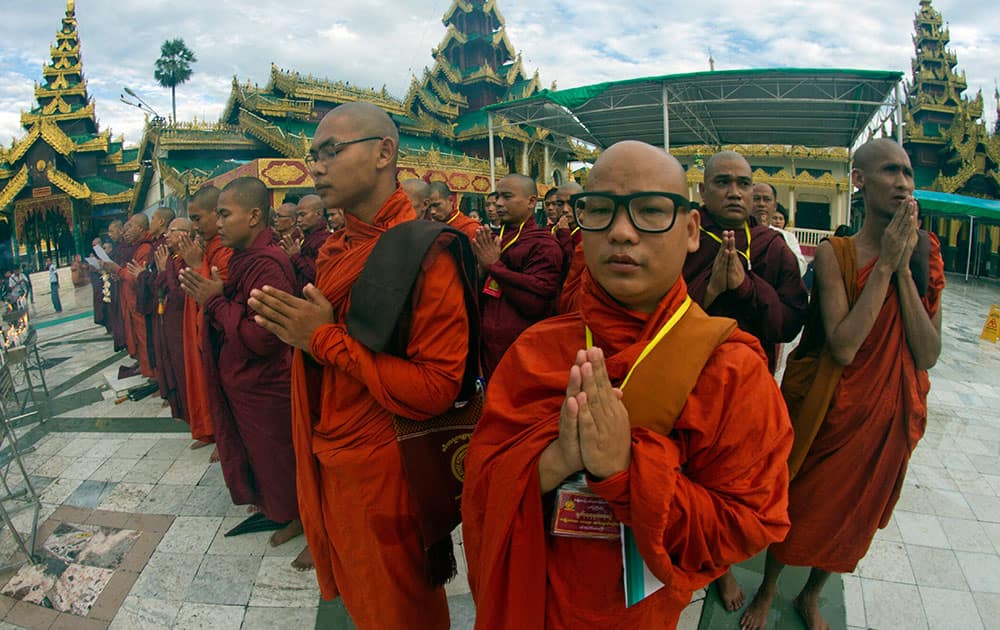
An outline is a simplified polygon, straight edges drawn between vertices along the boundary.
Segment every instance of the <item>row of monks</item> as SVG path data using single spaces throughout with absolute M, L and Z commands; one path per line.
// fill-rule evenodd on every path
M 911 165 L 899 144 L 877 139 L 858 150 L 852 177 L 866 204 L 865 223 L 856 237 L 833 238 L 817 247 L 812 300 L 802 281 L 803 270 L 781 230 L 770 226 L 766 190 L 755 190 L 749 163 L 732 151 L 707 160 L 700 207 L 688 201 L 684 167 L 659 148 L 626 141 L 605 149 L 589 174 L 586 190 L 575 184 L 559 187 L 546 202 L 548 224 L 536 224 L 537 186 L 529 177 L 513 174 L 498 181 L 483 224 L 458 212 L 445 185 L 396 180 L 397 128 L 378 107 L 356 102 L 331 110 L 317 128 L 308 159 L 317 194 L 270 211 L 268 190 L 256 178 L 238 178 L 221 189 L 203 188 L 190 200 L 187 220 L 163 210 L 130 218 L 103 274 L 115 278 L 104 315 L 118 345 L 129 348 L 144 376 L 157 376 L 176 416 L 189 422 L 196 444 L 214 442 L 233 501 L 254 512 L 237 532 L 274 528 L 274 545 L 304 532 L 309 546 L 295 565 L 314 566 L 323 598 L 340 597 L 358 628 L 447 628 L 451 620 L 443 584 L 456 566 L 450 538 L 429 535 L 433 500 L 456 501 L 446 486 L 428 488 L 429 470 L 405 456 L 401 428 L 406 422 L 433 431 L 480 397 L 486 401 L 463 456 L 462 537 L 478 628 L 579 628 L 600 622 L 630 628 L 672 628 L 694 592 L 714 581 L 730 611 L 745 605 L 729 567 L 768 548 L 767 575 L 739 620 L 743 628 L 764 628 L 781 569 L 786 563 L 814 568 L 796 603 L 809 628 L 824 628 L 818 597 L 829 573 L 852 571 L 878 528 L 887 524 L 926 418 L 927 370 L 939 356 L 943 269 L 937 240 L 918 228 Z M 781 345 L 803 333 L 780 388 L 774 377 Z M 323 208 L 344 208 L 335 214 L 330 232 Z

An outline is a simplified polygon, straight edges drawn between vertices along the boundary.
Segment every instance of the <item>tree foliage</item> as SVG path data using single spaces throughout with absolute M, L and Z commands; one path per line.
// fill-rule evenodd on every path
M 187 47 L 181 38 L 165 41 L 161 47 L 161 57 L 155 61 L 154 76 L 160 85 L 171 89 L 173 121 L 177 121 L 176 108 L 176 86 L 188 82 L 193 72 L 191 65 L 197 61 L 195 54 Z

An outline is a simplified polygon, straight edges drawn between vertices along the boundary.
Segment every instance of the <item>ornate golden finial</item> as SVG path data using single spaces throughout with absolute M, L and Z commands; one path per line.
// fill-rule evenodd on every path
M 75 0 L 67 0 L 67 7 L 66 14 L 71 17 L 75 15 Z

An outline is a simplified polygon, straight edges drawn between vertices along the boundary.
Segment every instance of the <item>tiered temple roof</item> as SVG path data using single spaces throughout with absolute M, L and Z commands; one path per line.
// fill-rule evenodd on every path
M 6 216 L 13 214 L 17 242 L 30 242 L 43 236 L 44 228 L 38 225 L 36 213 L 50 218 L 53 210 L 63 217 L 78 243 L 89 230 L 92 212 L 99 206 L 101 214 L 123 213 L 133 196 L 133 174 L 139 170 L 138 151 L 123 149 L 124 138 L 113 139 L 109 131 L 101 131 L 96 121 L 94 101 L 89 97 L 83 71 L 74 0 L 69 0 L 54 44 L 50 49 L 51 60 L 42 68 L 43 82 L 35 85 L 36 106 L 21 115 L 21 123 L 27 133 L 0 154 L 0 208 Z
M 912 81 L 907 86 L 907 106 L 905 116 L 905 144 L 914 165 L 918 187 L 985 197 L 1000 198 L 1000 135 L 990 133 L 982 119 L 984 103 L 981 89 L 972 100 L 964 95 L 967 85 L 965 71 L 957 72 L 957 55 L 948 48 L 950 34 L 940 13 L 933 8 L 931 0 L 920 0 L 919 9 L 915 16 L 913 41 L 915 53 L 912 63 Z M 997 99 L 1000 114 L 1000 95 Z

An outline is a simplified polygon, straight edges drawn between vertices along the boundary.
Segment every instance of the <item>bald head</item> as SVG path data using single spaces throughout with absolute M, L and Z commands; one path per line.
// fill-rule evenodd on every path
M 264 183 L 256 177 L 240 177 L 230 181 L 221 192 L 226 194 L 228 199 L 248 211 L 255 208 L 260 209 L 264 222 L 268 222 L 270 211 L 270 193 Z
M 214 186 L 210 185 L 199 189 L 190 200 L 189 205 L 197 205 L 201 210 L 214 213 L 217 207 L 220 190 Z
M 155 238 L 162 236 L 166 231 L 171 221 L 174 221 L 176 215 L 172 209 L 165 207 L 161 207 L 153 212 L 150 224 L 150 233 Z
M 557 193 L 561 196 L 569 196 L 583 192 L 583 187 L 575 181 L 573 182 L 569 182 L 562 185 L 557 189 Z
M 713 221 L 727 230 L 737 229 L 746 224 L 751 210 L 753 193 L 753 180 L 751 167 L 745 158 L 736 151 L 719 151 L 705 162 L 704 180 L 699 186 L 704 211 L 711 215 Z
M 378 106 L 364 102 L 354 102 L 343 104 L 330 111 L 325 118 L 342 118 L 350 121 L 354 128 L 358 138 L 373 136 L 391 138 L 397 147 L 399 143 L 399 133 L 395 124 L 386 112 Z
M 602 186 L 614 181 L 626 181 L 631 179 L 647 181 L 656 188 L 635 188 L 632 192 L 643 190 L 655 190 L 677 194 L 687 197 L 687 185 L 684 169 L 678 160 L 661 149 L 639 141 L 623 141 L 613 145 L 603 152 L 596 162 L 588 177 L 587 191 L 603 191 Z
M 183 237 L 193 238 L 192 229 L 192 224 L 190 220 L 186 218 L 174 218 L 168 225 L 166 232 L 166 239 L 167 245 L 171 252 L 176 253 Z
M 423 217 L 426 211 L 429 202 L 430 192 L 430 186 L 424 180 L 415 178 L 405 180 L 401 183 L 401 187 L 410 200 L 419 219 Z
M 168 226 L 169 231 L 174 229 L 184 231 L 184 230 L 191 231 L 191 222 L 188 218 L 180 217 L 172 220 Z
M 123 233 L 123 222 L 120 220 L 114 220 L 110 222 L 108 229 L 108 236 L 112 241 L 117 242 L 122 239 Z
M 517 173 L 513 173 L 504 177 L 501 181 L 507 182 L 508 186 L 516 187 L 521 193 L 527 196 L 538 196 L 537 185 L 534 179 L 525 175 Z
M 860 147 L 854 155 L 854 167 L 863 171 L 871 170 L 875 164 L 879 162 L 887 156 L 895 156 L 906 155 L 904 150 L 896 141 L 886 138 L 879 138 L 870 141 Z
M 322 200 L 317 194 L 307 194 L 300 199 L 297 205 L 296 212 L 296 225 L 305 233 L 310 233 L 319 229 L 326 229 L 326 210 Z
M 139 213 L 132 216 L 129 220 L 135 223 L 136 225 L 144 230 L 148 230 L 149 226 L 149 220 L 147 216 L 143 213 Z
M 735 151 L 729 150 L 724 150 L 712 155 L 705 163 L 704 175 L 706 180 L 716 174 L 722 165 L 729 161 L 733 161 L 744 164 L 749 171 L 750 165 L 744 157 Z
M 505 176 L 497 184 L 497 190 L 496 213 L 501 223 L 512 227 L 521 225 L 533 215 L 538 198 L 537 185 L 532 178 L 516 173 Z

